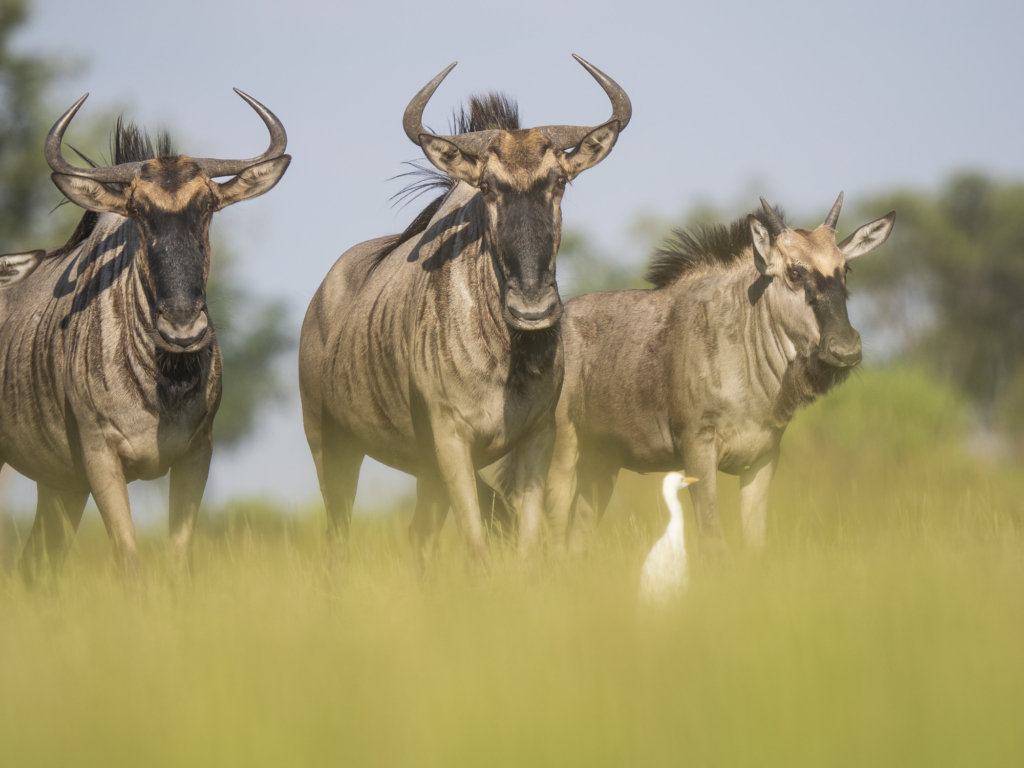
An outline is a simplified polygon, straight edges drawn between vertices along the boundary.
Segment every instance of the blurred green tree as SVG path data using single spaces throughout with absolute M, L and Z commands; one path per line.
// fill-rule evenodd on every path
M 295 346 L 294 332 L 288 320 L 284 301 L 255 296 L 238 282 L 234 268 L 238 261 L 226 244 L 214 242 L 210 279 L 207 291 L 207 298 L 211 316 L 217 331 L 223 359 L 223 397 L 214 425 L 214 442 L 220 446 L 234 445 L 242 441 L 254 429 L 261 408 L 285 394 L 275 362 L 280 354 Z
M 565 267 L 559 274 L 559 288 L 565 299 L 589 292 L 619 289 L 645 287 L 642 277 L 642 269 L 631 267 L 613 258 L 595 242 L 594 238 L 587 232 L 576 228 L 563 231 L 559 250 L 560 266 Z
M 1024 184 L 998 181 L 979 174 L 956 174 L 936 193 L 901 191 L 882 195 L 862 206 L 862 216 L 849 217 L 851 223 L 895 208 L 899 213 L 888 258 L 871 259 L 855 265 L 855 285 L 867 288 L 878 305 L 881 317 L 903 335 L 906 355 L 927 364 L 969 397 L 987 427 L 1024 441 Z
M 12 40 L 30 18 L 30 0 L 0 0 L 0 253 L 40 247 L 53 247 L 67 240 L 83 212 L 72 204 L 55 207 L 62 197 L 53 186 L 43 152 L 44 139 L 62 106 L 54 106 L 50 94 L 55 85 L 71 76 L 75 69 L 67 62 L 46 54 L 24 54 L 12 49 Z M 224 393 L 213 436 L 219 445 L 235 445 L 253 430 L 261 407 L 282 393 L 275 361 L 280 353 L 294 345 L 294 333 L 287 320 L 284 303 L 254 295 L 244 287 L 233 267 L 237 261 L 224 241 L 215 241 L 207 298 L 218 333 L 224 360 Z M 77 147 L 96 158 L 108 155 L 92 149 L 103 145 L 114 123 L 112 114 L 88 118 L 83 114 L 76 122 Z
M 66 63 L 36 55 L 23 54 L 12 50 L 12 39 L 29 18 L 29 0 L 0 0 L 0 252 L 10 252 L 39 246 L 40 238 L 51 238 L 60 234 L 68 237 L 80 213 L 65 205 L 53 216 L 44 215 L 60 199 L 49 179 L 49 171 L 42 152 L 43 140 L 55 116 L 45 96 L 53 85 L 71 70 Z

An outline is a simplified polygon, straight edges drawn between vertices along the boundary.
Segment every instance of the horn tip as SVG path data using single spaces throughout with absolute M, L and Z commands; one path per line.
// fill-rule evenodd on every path
M 438 84 L 447 77 L 448 74 L 455 68 L 459 61 L 454 61 L 443 69 L 435 79 L 438 80 Z

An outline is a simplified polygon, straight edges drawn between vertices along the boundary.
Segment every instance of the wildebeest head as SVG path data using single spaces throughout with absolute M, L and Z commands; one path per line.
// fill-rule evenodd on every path
M 231 204 L 266 193 L 280 180 L 291 160 L 284 152 L 288 140 L 282 124 L 268 109 L 244 93 L 234 89 L 260 115 L 270 131 L 270 147 L 261 156 L 246 160 L 195 158 L 170 153 L 169 146 L 156 157 L 105 167 L 77 168 L 64 161 L 60 148 L 64 131 L 88 95 L 83 96 L 54 125 L 46 141 L 46 158 L 53 172 L 52 180 L 68 199 L 91 212 L 112 212 L 135 220 L 140 244 L 138 263 L 150 297 L 152 331 L 157 346 L 166 353 L 195 352 L 212 342 L 206 296 L 210 256 L 209 227 L 213 213 Z M 218 184 L 213 177 L 233 176 L 230 180 Z M 122 141 L 123 135 L 119 125 L 116 141 Z
M 422 114 L 427 101 L 455 64 L 450 65 L 418 93 L 406 108 L 403 124 L 408 137 L 423 149 L 428 161 L 457 181 L 463 181 L 479 190 L 487 213 L 487 237 L 501 267 L 499 277 L 503 286 L 503 314 L 507 324 L 522 331 L 549 328 L 557 322 L 563 309 L 555 280 L 555 262 L 561 235 L 561 200 L 567 183 L 606 157 L 632 116 L 629 98 L 615 82 L 578 56 L 574 56 L 606 91 L 613 105 L 612 119 L 595 128 L 563 125 L 517 130 L 484 130 L 449 136 L 434 135 L 422 126 Z
M 782 283 L 787 290 L 782 294 L 792 299 L 789 311 L 783 313 L 782 320 L 791 336 L 800 336 L 816 347 L 820 361 L 837 368 L 849 368 L 862 360 L 861 336 L 851 325 L 847 312 L 846 278 L 849 261 L 882 245 L 890 234 L 895 220 L 895 211 L 860 228 L 838 245 L 835 239 L 835 230 L 843 200 L 841 192 L 824 223 L 812 231 L 788 228 L 762 197 L 761 202 L 766 215 L 767 227 L 753 215 L 748 217 L 756 266 L 762 275 Z

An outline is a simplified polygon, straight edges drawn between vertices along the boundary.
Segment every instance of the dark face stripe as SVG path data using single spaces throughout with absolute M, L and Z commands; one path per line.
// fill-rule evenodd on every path
M 139 204 L 138 226 L 141 231 L 146 250 L 146 273 L 158 307 L 166 307 L 182 315 L 182 322 L 204 305 L 209 254 L 208 230 L 211 214 L 207 211 L 208 195 L 198 195 L 180 212 L 168 212 Z
M 847 309 L 848 292 L 842 275 L 838 269 L 830 276 L 826 276 L 816 271 L 810 272 L 805 280 L 805 296 L 814 313 L 817 320 L 821 337 L 832 335 L 842 338 L 852 337 L 854 330 L 849 320 Z
M 495 190 L 499 197 L 497 207 L 498 214 L 493 226 L 497 239 L 496 247 L 508 279 L 514 282 L 522 293 L 528 296 L 534 295 L 548 285 L 552 278 L 553 262 L 559 230 L 555 209 L 556 204 L 550 194 L 550 180 L 542 179 L 527 192 L 518 192 L 506 187 Z

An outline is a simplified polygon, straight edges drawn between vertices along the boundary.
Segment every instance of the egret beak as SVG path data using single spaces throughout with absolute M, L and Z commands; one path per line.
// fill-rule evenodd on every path
M 699 478 L 691 477 L 683 477 L 683 481 L 688 484 L 693 484 L 699 482 Z

